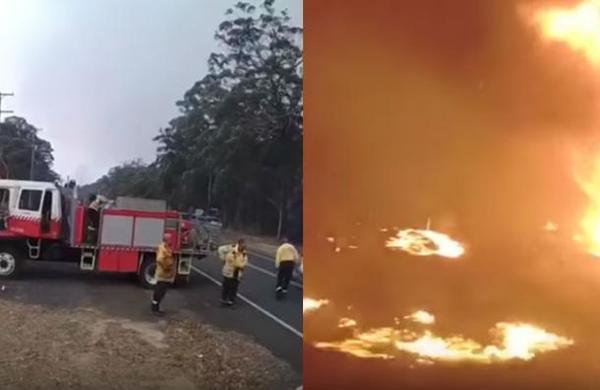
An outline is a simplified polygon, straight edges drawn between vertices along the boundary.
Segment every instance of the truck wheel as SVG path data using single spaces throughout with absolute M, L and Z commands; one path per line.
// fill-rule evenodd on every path
M 156 281 L 154 275 L 156 267 L 156 261 L 152 258 L 148 258 L 143 261 L 138 274 L 138 279 L 142 287 L 146 289 L 151 289 L 155 287 Z
M 0 248 L 0 278 L 7 279 L 12 279 L 18 277 L 21 271 L 23 261 L 20 257 L 14 248 Z

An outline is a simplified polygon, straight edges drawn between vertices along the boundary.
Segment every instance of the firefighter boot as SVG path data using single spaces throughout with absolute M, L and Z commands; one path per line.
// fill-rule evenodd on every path
M 278 286 L 276 289 L 276 299 L 280 300 L 281 299 L 284 297 L 283 290 L 281 286 Z
M 160 309 L 159 304 L 158 302 L 153 301 L 151 307 L 152 312 L 155 314 L 160 315 L 164 314 L 164 312 Z

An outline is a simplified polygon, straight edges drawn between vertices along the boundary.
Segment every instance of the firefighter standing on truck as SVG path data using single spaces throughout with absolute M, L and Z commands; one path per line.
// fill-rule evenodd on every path
M 87 233 L 86 242 L 89 244 L 97 244 L 98 238 L 98 233 L 100 214 L 100 210 L 105 204 L 110 203 L 108 199 L 101 195 L 91 194 L 88 200 L 89 204 L 88 203 L 87 216 L 88 221 L 87 228 Z
M 285 236 L 282 240 L 282 245 L 277 249 L 275 262 L 278 269 L 276 292 L 277 299 L 287 295 L 287 290 L 291 279 L 293 275 L 294 269 L 300 257 L 298 252 L 294 246 L 288 242 L 288 240 Z
M 165 233 L 163 237 L 163 241 L 158 247 L 156 255 L 156 264 L 155 277 L 156 283 L 152 299 L 152 312 L 159 314 L 164 314 L 160 309 L 160 304 L 164 297 L 169 286 L 174 282 L 175 276 L 175 262 L 172 245 L 172 235 L 169 233 Z
M 240 280 L 241 280 L 243 271 L 248 262 L 245 243 L 244 239 L 239 239 L 236 245 L 226 245 L 219 247 L 218 252 L 219 256 L 225 263 L 222 270 L 223 278 L 221 304 L 228 306 L 232 306 L 235 302 L 237 296 L 237 292 Z

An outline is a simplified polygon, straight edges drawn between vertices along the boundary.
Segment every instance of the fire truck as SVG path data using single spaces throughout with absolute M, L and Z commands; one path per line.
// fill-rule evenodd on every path
M 74 184 L 60 186 L 51 182 L 0 180 L 0 278 L 15 278 L 21 274 L 26 263 L 33 261 L 62 261 L 79 263 L 79 268 L 84 271 L 102 273 L 135 273 L 142 287 L 151 288 L 154 284 L 155 256 L 156 250 L 166 232 L 170 232 L 173 239 L 176 262 L 176 284 L 186 284 L 190 277 L 193 259 L 202 259 L 216 249 L 208 231 L 197 240 L 190 240 L 192 230 L 197 228 L 183 218 L 182 213 L 168 210 L 164 201 L 134 198 L 118 198 L 110 205 L 99 210 L 97 222 L 97 231 L 91 243 L 88 236 L 89 216 L 89 205 L 78 199 L 77 188 Z

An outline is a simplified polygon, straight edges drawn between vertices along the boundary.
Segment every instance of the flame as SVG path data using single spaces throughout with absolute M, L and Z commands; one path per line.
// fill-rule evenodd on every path
M 586 0 L 574 7 L 568 8 L 553 7 L 547 8 L 540 8 L 533 12 L 532 22 L 540 29 L 541 33 L 547 40 L 566 43 L 572 50 L 582 53 L 591 64 L 596 66 L 600 64 L 600 0 Z
M 342 318 L 339 320 L 338 327 L 341 328 L 347 328 L 354 327 L 358 324 L 357 323 L 355 320 L 348 318 Z
M 349 354 L 356 357 L 363 358 L 393 359 L 392 355 L 377 350 L 386 348 L 391 344 L 394 330 L 389 328 L 379 328 L 370 330 L 366 332 L 357 334 L 355 338 L 349 339 L 339 342 L 320 342 L 313 344 L 317 348 L 337 351 Z
M 412 321 L 415 322 L 428 325 L 436 323 L 435 322 L 435 316 L 427 312 L 422 310 L 419 310 L 409 315 L 405 316 L 404 315 L 404 319 L 407 319 Z
M 329 304 L 329 301 L 325 299 L 315 300 L 317 299 L 308 298 L 304 298 L 303 301 L 303 313 L 314 311 L 325 305 Z
M 590 203 L 580 223 L 580 231 L 574 235 L 573 239 L 585 246 L 588 252 L 595 256 L 600 256 L 600 157 L 595 160 L 590 173 L 584 177 L 580 175 L 576 175 L 576 180 L 579 186 L 586 195 Z
M 423 335 L 415 340 L 407 341 L 395 341 L 395 347 L 399 350 L 417 355 L 421 358 L 426 357 L 434 360 L 457 361 L 463 360 L 474 361 L 483 361 L 487 358 L 476 351 L 481 350 L 481 345 L 473 340 L 463 338 L 459 336 L 450 337 L 445 339 L 441 337 L 433 335 L 430 331 L 426 331 Z
M 494 347 L 488 347 L 488 353 L 502 359 L 509 359 L 516 358 L 524 360 L 530 360 L 534 358 L 536 353 L 556 350 L 573 344 L 573 340 L 568 339 L 548 332 L 542 329 L 529 324 L 517 323 L 517 324 L 501 322 L 497 324 L 495 330 L 499 332 L 503 336 L 502 349 L 497 349 Z
M 443 338 L 426 331 L 420 338 L 410 341 L 397 341 L 394 345 L 400 350 L 415 354 L 422 358 L 444 361 L 467 361 L 487 363 L 517 359 L 529 361 L 539 353 L 556 350 L 573 344 L 572 340 L 550 333 L 533 325 L 521 323 L 506 323 L 502 322 L 495 325 L 492 333 L 500 335 L 501 341 L 499 345 L 489 345 L 484 347 L 478 342 L 458 336 Z
M 459 242 L 455 241 L 445 234 L 430 230 L 410 229 L 398 231 L 396 236 L 389 239 L 385 245 L 389 248 L 400 249 L 413 255 L 422 256 L 438 255 L 443 257 L 452 258 L 458 258 L 464 254 L 464 248 Z
M 325 342 L 315 343 L 315 347 L 347 353 L 360 358 L 376 358 L 391 359 L 395 357 L 394 351 L 400 351 L 415 355 L 417 363 L 430 364 L 434 361 L 449 362 L 459 362 L 492 363 L 518 359 L 528 361 L 534 358 L 537 354 L 567 347 L 573 344 L 573 340 L 553 334 L 533 325 L 522 323 L 513 323 L 501 322 L 496 324 L 491 333 L 497 336 L 499 343 L 484 346 L 480 343 L 462 336 L 441 337 L 434 334 L 430 331 L 425 331 L 420 337 L 413 332 L 406 330 L 397 331 L 392 328 L 383 328 L 373 329 L 363 333 L 357 333 L 353 338 L 338 342 Z
M 550 221 L 549 221 L 543 226 L 543 230 L 549 232 L 554 232 L 558 231 L 558 227 L 554 222 Z

